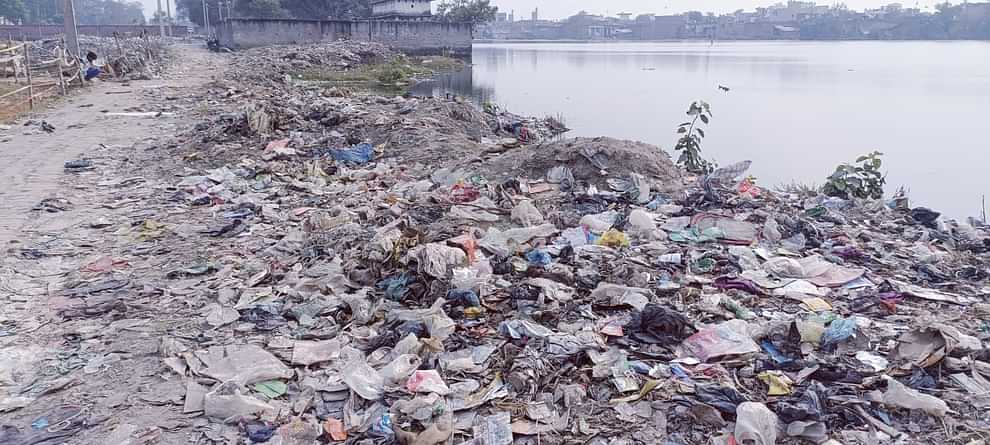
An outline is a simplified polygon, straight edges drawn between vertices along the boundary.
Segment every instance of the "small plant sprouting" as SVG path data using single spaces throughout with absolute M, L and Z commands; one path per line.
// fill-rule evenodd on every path
M 696 101 L 691 104 L 687 113 L 692 119 L 679 125 L 677 131 L 681 136 L 674 149 L 680 153 L 677 163 L 693 174 L 709 174 L 716 168 L 715 164 L 701 157 L 701 143 L 705 136 L 705 132 L 698 123 L 699 119 L 703 125 L 708 125 L 712 117 L 710 106 L 706 101 Z
M 886 182 L 885 176 L 881 172 L 883 152 L 875 151 L 858 158 L 854 164 L 842 164 L 838 166 L 833 174 L 829 176 L 822 190 L 825 195 L 847 199 L 853 198 L 866 199 L 882 199 Z

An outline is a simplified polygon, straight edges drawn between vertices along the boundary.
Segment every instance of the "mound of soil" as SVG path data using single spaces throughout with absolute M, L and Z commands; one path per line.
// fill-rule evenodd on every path
M 683 188 L 682 171 L 674 165 L 668 154 L 656 146 L 640 142 L 605 137 L 568 139 L 512 150 L 481 164 L 478 168 L 487 179 L 507 179 L 513 177 L 542 178 L 551 169 L 558 166 L 567 166 L 577 181 L 600 187 L 607 187 L 606 179 L 627 177 L 634 173 L 642 175 L 652 183 L 654 189 L 663 192 L 676 192 Z

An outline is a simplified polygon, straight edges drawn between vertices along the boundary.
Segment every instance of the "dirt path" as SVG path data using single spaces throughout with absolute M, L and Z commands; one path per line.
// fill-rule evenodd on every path
M 195 422 L 182 414 L 183 382 L 169 378 L 158 353 L 166 336 L 186 329 L 190 318 L 179 301 L 189 294 L 181 282 L 162 286 L 154 281 L 176 266 L 172 260 L 196 256 L 194 249 L 172 245 L 143 230 L 156 218 L 177 226 L 184 217 L 167 212 L 169 189 L 175 177 L 169 151 L 203 114 L 202 93 L 216 75 L 222 75 L 223 57 L 194 46 L 175 46 L 173 52 L 174 64 L 162 79 L 98 85 L 31 119 L 55 125 L 53 133 L 32 130 L 37 126 L 17 126 L 0 136 L 0 176 L 8 180 L 0 190 L 0 443 L 136 444 L 141 443 L 187 443 Z M 93 169 L 73 173 L 64 171 L 65 160 L 91 160 Z M 146 117 L 112 115 L 112 113 L 156 112 Z M 45 199 L 50 203 L 48 210 L 31 210 Z
M 100 83 L 76 94 L 58 105 L 54 110 L 41 112 L 21 119 L 9 130 L 0 134 L 0 155 L 4 161 L 0 165 L 0 178 L 6 179 L 0 190 L 0 247 L 18 239 L 22 230 L 37 229 L 29 224 L 38 218 L 29 211 L 46 198 L 57 197 L 67 199 L 70 204 L 77 196 L 73 193 L 60 188 L 59 180 L 63 175 L 64 162 L 85 158 L 101 145 L 110 146 L 130 145 L 142 140 L 155 138 L 173 131 L 181 116 L 141 117 L 115 116 L 111 113 L 155 111 L 147 106 L 151 100 L 164 99 L 162 92 L 171 87 L 179 86 L 192 88 L 209 80 L 208 72 L 198 69 L 211 56 L 204 50 L 189 45 L 175 47 L 179 57 L 168 78 L 124 83 L 110 82 Z M 55 131 L 50 133 L 40 130 L 41 120 L 55 126 Z M 27 121 L 37 122 L 24 126 Z

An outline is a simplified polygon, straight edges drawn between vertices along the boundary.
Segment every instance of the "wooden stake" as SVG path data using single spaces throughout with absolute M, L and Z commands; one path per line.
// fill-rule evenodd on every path
M 24 46 L 23 46 L 25 58 L 25 68 L 28 85 L 29 101 L 29 106 L 32 111 L 34 108 L 34 93 L 31 72 L 30 54 L 29 45 L 25 42 Z

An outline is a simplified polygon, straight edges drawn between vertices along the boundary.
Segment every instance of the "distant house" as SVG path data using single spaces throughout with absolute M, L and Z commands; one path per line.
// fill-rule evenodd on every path
M 427 20 L 432 18 L 431 0 L 372 0 L 372 18 L 380 20 Z

